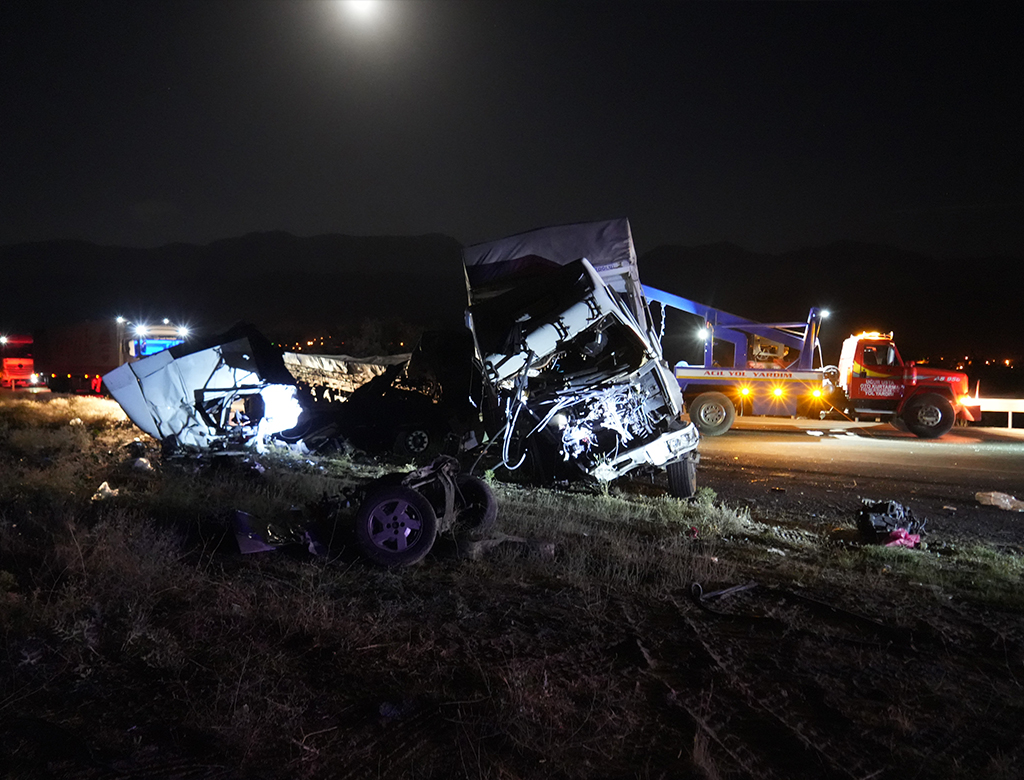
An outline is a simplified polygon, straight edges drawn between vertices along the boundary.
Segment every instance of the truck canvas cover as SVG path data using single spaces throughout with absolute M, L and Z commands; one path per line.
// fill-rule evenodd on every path
M 637 266 L 637 259 L 628 218 L 541 228 L 493 241 L 466 247 L 463 254 L 470 304 L 504 292 L 522 282 L 584 257 L 608 286 L 624 298 L 637 321 L 646 329 L 647 321 Z

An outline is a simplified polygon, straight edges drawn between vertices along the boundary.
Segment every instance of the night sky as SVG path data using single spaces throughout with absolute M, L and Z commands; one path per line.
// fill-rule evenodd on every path
M 550 224 L 628 216 L 640 253 L 666 243 L 689 245 L 728 241 L 755 251 L 776 252 L 843 239 L 883 243 L 940 257 L 998 254 L 1024 257 L 1022 48 L 1013 4 L 913 2 L 864 3 L 742 3 L 380 0 L 364 10 L 344 0 L 135 0 L 5 0 L 0 7 L 0 244 L 72 238 L 112 245 L 151 247 L 176 242 L 204 243 L 253 231 L 285 230 L 298 235 L 450 235 L 466 245 Z

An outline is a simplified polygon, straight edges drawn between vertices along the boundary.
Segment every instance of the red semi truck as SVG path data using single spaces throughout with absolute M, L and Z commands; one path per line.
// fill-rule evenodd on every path
M 737 414 L 817 417 L 833 409 L 853 419 L 868 417 L 902 422 L 912 433 L 923 438 L 936 438 L 948 432 L 958 420 L 979 421 L 981 408 L 968 394 L 968 377 L 962 372 L 930 368 L 903 361 L 890 334 L 868 332 L 849 337 L 843 344 L 838 365 L 823 365 L 818 337 L 824 312 L 812 307 L 805 322 L 760 323 L 644 285 L 646 300 L 703 318 L 705 335 L 704 364 L 677 363 L 674 370 L 691 420 L 704 435 L 721 435 L 731 428 Z
M 30 335 L 0 335 L 0 387 L 6 387 L 11 389 L 40 387 L 44 384 L 42 379 L 35 370 L 33 351 L 33 340 Z

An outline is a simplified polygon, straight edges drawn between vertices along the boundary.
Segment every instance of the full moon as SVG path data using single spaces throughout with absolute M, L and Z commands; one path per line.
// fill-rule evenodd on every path
M 378 4 L 377 0 L 345 0 L 344 4 L 353 15 L 362 18 L 367 18 L 373 15 L 377 10 Z

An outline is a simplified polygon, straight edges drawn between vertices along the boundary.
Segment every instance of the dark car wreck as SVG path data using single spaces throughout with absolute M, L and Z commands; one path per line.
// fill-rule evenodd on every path
M 103 377 L 107 387 L 134 423 L 170 449 L 181 448 L 209 451 L 268 447 L 280 442 L 313 450 L 342 441 L 367 451 L 432 456 L 442 452 L 479 458 L 488 453 L 509 470 L 530 469 L 540 479 L 586 479 L 604 483 L 629 474 L 667 470 L 670 492 L 684 498 L 696 491 L 697 430 L 680 419 L 682 400 L 647 314 L 628 222 L 623 219 L 543 229 L 464 249 L 468 297 L 466 330 L 452 334 L 427 333 L 409 361 L 365 373 L 362 385 L 351 392 L 311 393 L 292 362 L 251 327 L 241 327 L 204 343 L 184 344 L 119 368 Z M 349 371 L 337 357 L 316 361 L 318 373 Z M 349 375 L 334 383 L 334 389 L 355 387 Z

